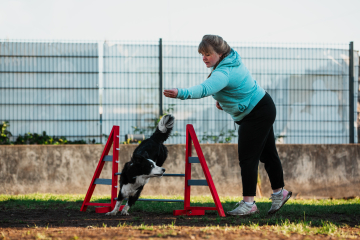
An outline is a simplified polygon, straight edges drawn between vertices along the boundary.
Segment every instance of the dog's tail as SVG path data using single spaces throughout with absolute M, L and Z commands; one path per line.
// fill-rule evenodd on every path
M 167 140 L 170 135 L 174 125 L 175 119 L 172 115 L 168 114 L 163 116 L 158 124 L 157 128 L 153 135 L 150 137 L 154 140 L 159 142 L 163 142 Z

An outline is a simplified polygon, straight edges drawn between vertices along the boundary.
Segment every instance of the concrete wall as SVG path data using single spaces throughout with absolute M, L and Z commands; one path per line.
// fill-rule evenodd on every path
M 0 194 L 19 194 L 39 192 L 46 193 L 70 193 L 85 194 L 87 190 L 103 150 L 104 145 L 74 145 L 60 146 L 26 145 L 24 146 L 0 146 Z M 292 145 L 282 144 L 277 146 L 283 166 L 286 188 L 294 192 L 295 196 L 306 197 L 339 197 L 360 196 L 360 145 L 355 144 L 339 145 Z M 202 144 L 201 146 L 218 192 L 220 196 L 234 195 L 241 196 L 242 192 L 241 178 L 236 144 Z M 183 196 L 184 182 L 183 178 L 175 177 L 164 177 L 160 179 L 151 179 L 143 191 L 143 195 L 175 194 Z M 185 145 L 168 145 L 169 156 L 164 165 L 167 173 L 184 173 Z M 131 154 L 137 145 L 120 145 L 120 171 L 125 162 L 129 161 Z M 260 166 L 261 187 L 263 195 L 268 197 L 271 193 L 270 184 L 262 162 Z M 199 164 L 192 164 L 192 179 L 203 179 L 202 169 Z M 191 194 L 211 194 L 206 186 L 194 186 Z M 106 162 L 100 178 L 111 178 L 111 163 Z M 110 186 L 100 186 L 96 187 L 94 194 L 110 194 Z M 193 156 L 197 156 L 194 151 Z

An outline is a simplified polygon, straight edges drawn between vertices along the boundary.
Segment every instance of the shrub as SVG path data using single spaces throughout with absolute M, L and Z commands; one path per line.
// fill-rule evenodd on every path
M 60 136 L 62 137 L 51 137 L 46 134 L 46 131 L 43 131 L 42 135 L 40 135 L 36 133 L 28 133 L 23 136 L 19 135 L 16 140 L 13 144 L 17 145 L 18 144 L 31 144 L 50 145 L 73 144 L 86 144 L 86 141 L 82 140 L 72 141 L 67 140 L 66 137 Z
M 205 142 L 222 143 L 230 143 L 233 137 L 235 137 L 238 135 L 235 135 L 235 130 L 229 130 L 225 132 L 226 131 L 221 130 L 220 132 L 221 133 L 217 135 L 211 134 L 207 134 L 207 132 L 204 132 L 202 137 L 201 142 Z
M 132 126 L 133 130 L 133 134 L 144 134 L 145 136 L 149 136 L 153 134 L 153 133 L 156 129 L 158 125 L 158 124 L 163 116 L 171 113 L 174 109 L 175 104 L 169 104 L 169 106 L 164 112 L 162 115 L 156 118 L 150 119 L 151 120 L 149 125 L 145 127 L 142 127 Z M 169 137 L 180 136 L 180 134 L 176 131 L 177 132 L 173 132 Z M 124 141 L 125 142 L 120 142 L 123 144 L 129 144 L 128 142 Z M 108 136 L 104 134 L 105 137 L 109 137 Z
M 0 144 L 3 145 L 7 145 L 11 144 L 10 139 L 10 138 L 12 135 L 10 131 L 6 130 L 10 126 L 8 121 L 3 121 L 0 125 Z
M 26 133 L 23 135 L 19 135 L 14 142 L 10 142 L 10 137 L 13 136 L 10 131 L 6 130 L 10 125 L 8 121 L 3 121 L 0 125 L 0 145 L 14 145 L 29 144 L 50 145 L 71 144 L 86 144 L 86 140 L 79 140 L 71 141 L 67 140 L 64 136 L 58 137 L 51 137 L 47 135 L 45 130 L 41 135 L 40 133 L 40 135 L 36 133 Z M 95 144 L 95 139 L 91 140 L 90 139 L 88 143 Z

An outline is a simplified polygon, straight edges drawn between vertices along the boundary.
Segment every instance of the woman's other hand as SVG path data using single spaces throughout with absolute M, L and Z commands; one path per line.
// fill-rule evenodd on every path
M 165 96 L 171 98 L 176 98 L 178 93 L 178 89 L 176 88 L 172 88 L 174 89 L 170 89 L 166 90 L 166 88 L 163 93 L 164 95 Z
M 216 106 L 219 110 L 223 110 L 219 104 L 218 100 L 217 102 L 216 100 Z

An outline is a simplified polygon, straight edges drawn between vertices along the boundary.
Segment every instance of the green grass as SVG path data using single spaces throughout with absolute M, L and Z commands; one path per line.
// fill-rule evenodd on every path
M 203 223 L 206 225 L 224 225 L 226 224 L 251 226 L 251 224 L 277 226 L 282 231 L 287 228 L 295 229 L 300 228 L 307 232 L 307 227 L 321 227 L 321 229 L 330 229 L 325 231 L 330 231 L 334 226 L 339 227 L 348 225 L 354 227 L 360 224 L 360 198 L 356 198 L 348 200 L 329 199 L 317 200 L 313 199 L 305 200 L 290 200 L 277 214 L 270 216 L 266 214 L 271 205 L 271 201 L 266 198 L 262 198 L 255 201 L 261 213 L 259 214 L 243 218 L 229 216 L 225 218 L 218 217 L 216 211 L 208 211 L 205 216 L 190 217 L 194 223 Z M 25 195 L 0 195 L 0 205 L 3 210 L 7 210 L 46 209 L 54 209 L 61 208 L 79 210 L 85 195 L 73 195 L 67 194 L 63 195 L 51 194 L 29 194 Z M 140 212 L 172 214 L 173 209 L 183 209 L 183 203 L 151 202 L 138 201 L 131 209 L 130 212 Z M 211 196 L 195 196 L 191 198 L 192 206 L 214 206 L 213 200 Z M 240 201 L 242 197 L 220 197 L 225 212 L 234 208 L 236 202 Z M 109 202 L 110 198 L 107 196 L 93 196 L 91 202 Z M 142 198 L 182 199 L 182 196 L 142 196 Z M 183 220 L 184 216 L 180 216 L 176 219 Z M 134 219 L 134 221 L 138 221 L 142 219 Z M 8 221 L 4 219 L 1 221 Z
M 63 195 L 53 194 L 44 194 L 34 193 L 36 194 L 16 195 L 0 195 L 0 200 L 1 206 L 4 210 L 19 209 L 19 210 L 26 209 L 37 209 L 35 208 L 50 209 L 48 208 L 56 209 L 60 207 L 68 209 L 78 209 L 78 204 L 84 200 L 85 195 L 73 195 L 67 194 Z M 92 198 L 96 200 L 100 199 L 102 202 L 106 202 L 106 198 L 102 197 L 96 197 Z

